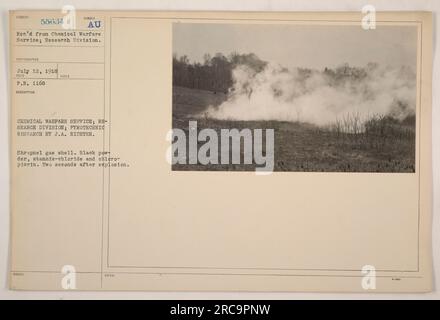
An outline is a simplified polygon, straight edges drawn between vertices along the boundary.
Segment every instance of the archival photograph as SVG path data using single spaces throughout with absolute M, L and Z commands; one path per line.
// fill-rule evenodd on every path
M 359 25 L 309 25 L 289 24 L 173 23 L 172 108 L 172 170 L 239 171 L 346 172 L 398 172 L 415 173 L 416 141 L 417 63 L 417 27 L 401 25 L 378 25 L 375 29 L 365 30 Z

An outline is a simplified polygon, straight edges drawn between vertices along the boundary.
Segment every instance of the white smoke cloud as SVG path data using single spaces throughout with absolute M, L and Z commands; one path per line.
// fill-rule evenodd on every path
M 208 117 L 225 120 L 275 120 L 297 122 L 305 122 L 323 126 L 333 123 L 337 119 L 354 113 L 363 119 L 373 115 L 389 115 L 400 120 L 415 113 L 416 91 L 416 76 L 411 68 L 403 66 L 399 68 L 381 67 L 375 64 L 370 64 L 364 68 L 352 68 L 346 65 L 330 70 L 323 71 L 300 69 L 289 70 L 269 63 L 262 72 L 257 72 L 247 66 L 239 65 L 233 71 L 234 84 L 228 95 L 228 99 L 217 107 L 210 106 L 204 114 Z

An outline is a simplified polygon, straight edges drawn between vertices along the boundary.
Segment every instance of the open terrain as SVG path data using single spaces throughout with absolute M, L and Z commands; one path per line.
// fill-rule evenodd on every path
M 363 130 L 354 116 L 339 121 L 335 120 L 335 124 L 327 127 L 320 127 L 307 123 L 280 121 L 240 121 L 218 120 L 201 116 L 206 108 L 211 105 L 217 106 L 227 99 L 227 95 L 223 92 L 218 92 L 173 86 L 173 128 L 179 128 L 188 132 L 188 121 L 196 119 L 198 129 L 209 128 L 217 130 L 237 128 L 262 129 L 274 129 L 275 135 L 275 166 L 274 171 L 342 172 L 415 172 L 415 117 L 408 118 L 403 121 L 398 121 L 390 118 L 377 116 L 373 117 L 363 124 Z M 255 170 L 255 165 L 201 165 L 175 164 L 172 170 L 224 170 L 251 171 Z

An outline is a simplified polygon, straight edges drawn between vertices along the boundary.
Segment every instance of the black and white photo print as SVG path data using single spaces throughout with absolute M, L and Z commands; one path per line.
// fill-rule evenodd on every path
M 244 24 L 218 23 L 173 23 L 173 163 L 172 170 L 253 171 L 259 168 L 271 171 L 316 172 L 415 172 L 417 79 L 417 27 L 380 25 L 370 30 L 365 30 L 359 25 Z

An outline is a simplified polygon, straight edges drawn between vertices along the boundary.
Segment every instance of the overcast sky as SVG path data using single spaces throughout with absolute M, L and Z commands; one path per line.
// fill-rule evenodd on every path
M 262 59 L 289 67 L 307 67 L 321 69 L 325 67 L 333 67 L 345 62 L 355 66 L 363 66 L 370 62 L 375 62 L 386 65 L 406 65 L 413 66 L 416 70 L 417 44 L 417 28 L 412 26 L 379 26 L 374 30 L 363 30 L 360 25 L 356 26 L 304 26 L 296 25 L 220 24 L 174 23 L 173 28 L 173 51 L 179 55 L 187 55 L 191 61 L 203 61 L 203 56 L 206 52 L 212 55 L 218 52 L 227 55 L 234 51 L 241 53 L 254 53 Z

